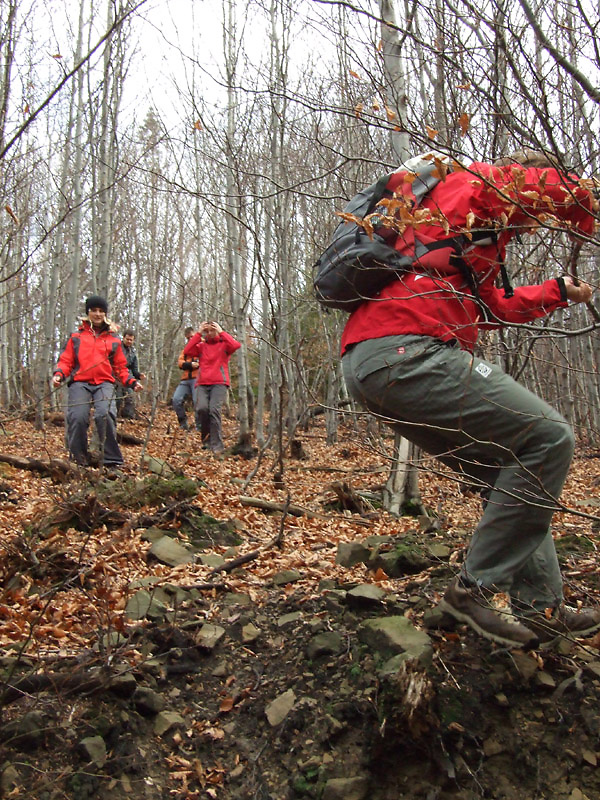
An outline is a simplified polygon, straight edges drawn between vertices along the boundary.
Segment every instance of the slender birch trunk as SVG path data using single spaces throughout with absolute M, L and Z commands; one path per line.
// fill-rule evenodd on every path
M 396 123 L 391 132 L 392 147 L 398 163 L 404 163 L 411 155 L 407 119 L 407 85 L 402 63 L 402 55 L 397 21 L 392 0 L 380 0 L 380 9 L 382 20 L 381 30 L 383 46 L 384 72 L 388 106 L 392 114 L 388 113 L 388 117 L 394 115 Z M 421 507 L 416 464 L 419 449 L 398 434 L 394 435 L 394 447 L 389 477 L 384 491 L 384 505 L 392 513 L 398 514 L 409 504 Z

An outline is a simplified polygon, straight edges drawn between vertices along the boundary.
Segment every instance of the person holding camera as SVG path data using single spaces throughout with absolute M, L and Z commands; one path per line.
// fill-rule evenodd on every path
M 174 392 L 172 399 L 172 406 L 176 414 L 180 428 L 186 431 L 191 430 L 187 418 L 185 403 L 189 397 L 192 402 L 192 406 L 195 407 L 194 398 L 195 394 L 194 387 L 198 373 L 199 364 L 197 360 L 191 360 L 187 359 L 183 348 L 178 358 L 178 367 L 181 371 L 182 376 L 180 382 Z M 187 344 L 194 334 L 194 328 L 188 325 L 184 330 L 184 334 Z M 201 421 L 197 412 L 195 412 L 195 426 L 198 431 L 201 431 Z M 208 438 L 208 429 L 206 432 L 202 431 L 202 439 Z

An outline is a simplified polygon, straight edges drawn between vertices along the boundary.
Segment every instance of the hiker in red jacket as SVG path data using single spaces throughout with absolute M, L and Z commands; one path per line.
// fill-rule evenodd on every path
M 575 176 L 558 171 L 540 152 L 525 150 L 494 165 L 479 163 L 451 172 L 427 194 L 420 208 L 430 212 L 413 233 L 425 244 L 481 228 L 496 230 L 496 236 L 479 241 L 473 236 L 459 259 L 451 247 L 429 251 L 420 263 L 384 287 L 375 299 L 365 301 L 350 315 L 342 337 L 343 368 L 347 386 L 353 397 L 407 438 L 486 491 L 484 511 L 473 537 L 459 578 L 447 589 L 439 607 L 486 637 L 506 645 L 529 648 L 550 643 L 559 636 L 586 636 L 600 629 L 600 610 L 573 610 L 564 605 L 562 580 L 549 526 L 574 452 L 574 436 L 568 423 L 557 412 L 492 364 L 472 354 L 479 329 L 532 321 L 568 304 L 590 301 L 592 288 L 566 275 L 539 284 L 511 289 L 503 272 L 504 290 L 496 287 L 508 242 L 519 233 L 530 232 L 540 225 L 587 237 L 594 232 L 596 203 L 590 190 Z M 401 252 L 407 244 L 399 232 L 394 246 Z
M 184 349 L 184 355 L 187 359 L 199 361 L 199 371 L 194 388 L 194 395 L 195 408 L 200 418 L 203 431 L 209 429 L 208 442 L 203 445 L 216 453 L 222 453 L 224 449 L 222 434 L 221 407 L 227 395 L 229 384 L 228 364 L 231 355 L 242 346 L 236 339 L 222 329 L 217 322 L 203 322 L 200 329 L 188 342 Z
M 117 442 L 116 429 L 115 375 L 124 386 L 139 392 L 144 388 L 129 372 L 121 340 L 116 334 L 116 327 L 107 320 L 107 304 L 105 298 L 95 295 L 87 298 L 85 306 L 87 317 L 83 318 L 77 332 L 71 334 L 59 358 L 52 381 L 57 388 L 65 380 L 68 384 L 67 437 L 70 456 L 78 465 L 88 465 L 88 445 L 87 436 L 92 404 L 94 407 L 94 419 L 101 447 L 103 464 L 108 468 L 116 468 L 123 463 L 123 457 Z

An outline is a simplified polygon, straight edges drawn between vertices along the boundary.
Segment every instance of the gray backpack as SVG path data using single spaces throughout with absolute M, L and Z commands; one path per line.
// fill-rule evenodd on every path
M 426 153 L 408 160 L 395 172 L 384 175 L 377 181 L 357 194 L 344 209 L 345 219 L 335 229 L 331 242 L 315 264 L 313 282 L 316 298 L 323 307 L 352 312 L 366 300 L 376 297 L 383 288 L 427 253 L 437 249 L 450 248 L 454 249 L 454 262 L 473 288 L 473 277 L 462 257 L 463 247 L 474 242 L 462 234 L 424 245 L 415 235 L 413 246 L 404 246 L 402 253 L 386 242 L 384 225 L 378 228 L 377 208 L 384 198 L 392 198 L 394 194 L 389 184 L 402 188 L 402 194 L 409 199 L 412 210 L 416 209 L 425 197 L 441 180 L 439 165 L 440 160 L 451 170 L 451 159 L 432 153 Z M 370 215 L 369 222 L 373 229 L 371 236 L 359 222 Z M 481 232 L 488 241 L 496 241 L 493 231 Z M 413 230 L 407 230 L 407 234 L 412 235 Z M 357 219 L 348 219 L 348 214 Z

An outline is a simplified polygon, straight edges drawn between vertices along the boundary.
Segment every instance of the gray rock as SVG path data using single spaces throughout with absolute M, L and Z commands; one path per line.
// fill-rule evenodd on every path
M 173 476 L 175 473 L 174 469 L 170 467 L 168 463 L 162 459 L 146 455 L 143 458 L 144 465 L 150 472 L 165 477 Z
M 552 675 L 547 672 L 542 670 L 536 673 L 535 679 L 537 684 L 543 687 L 550 689 L 556 688 L 556 682 Z
M 319 633 L 311 639 L 307 647 L 307 656 L 312 659 L 322 656 L 337 655 L 343 648 L 343 640 L 340 634 L 336 632 L 328 632 Z
M 165 586 L 157 586 L 151 590 L 152 600 L 157 603 L 161 604 L 166 607 L 172 606 L 174 598 L 173 592 L 169 592 Z
M 531 658 L 528 654 L 520 652 L 510 653 L 512 662 L 521 676 L 527 680 L 533 677 L 539 668 L 538 662 L 533 658 Z
M 339 612 L 342 607 L 342 603 L 345 603 L 346 597 L 346 591 L 341 589 L 327 590 L 323 596 L 323 603 L 325 608 L 334 612 Z
M 369 547 L 375 547 L 382 544 L 388 544 L 393 542 L 397 538 L 392 535 L 386 534 L 388 535 L 371 535 L 365 538 L 364 544 Z
M 483 741 L 483 745 L 482 748 L 485 756 L 489 758 L 502 753 L 506 751 L 506 746 L 498 739 L 492 736 Z
M 47 724 L 43 714 L 37 711 L 31 711 L 4 724 L 2 731 L 2 739 L 11 741 L 12 746 L 26 749 L 35 748 L 42 744 L 44 740 L 47 728 Z
M 440 523 L 438 518 L 428 516 L 427 514 L 422 514 L 424 515 L 419 515 L 418 520 L 420 529 L 424 532 L 432 532 L 440 530 Z
M 164 592 L 165 596 L 168 600 L 169 604 L 180 604 L 189 601 L 193 596 L 193 591 L 187 590 L 175 584 L 167 583 L 160 588 Z
M 333 579 L 329 578 L 324 578 L 319 581 L 318 586 L 318 590 L 321 592 L 328 590 L 335 589 L 338 583 Z
M 376 550 L 373 552 L 368 562 L 368 567 L 373 570 L 382 569 L 389 577 L 401 577 L 405 575 L 415 574 L 430 566 L 430 562 L 417 547 L 403 546 L 387 552 L 380 552 Z
M 204 554 L 200 554 L 197 558 L 197 561 L 201 564 L 212 568 L 221 566 L 226 563 L 225 559 L 221 556 L 217 554 L 213 553 L 208 553 Z
M 282 570 L 274 575 L 272 581 L 275 586 L 280 586 L 295 582 L 301 579 L 302 575 L 296 570 Z
M 94 764 L 100 768 L 104 766 L 107 756 L 106 744 L 101 736 L 94 736 L 85 738 L 79 742 L 77 748 L 79 753 L 83 759 Z
M 575 500 L 575 506 L 583 506 L 600 507 L 600 498 L 594 498 L 590 497 L 588 498 L 579 499 Z
M 142 714 L 148 716 L 157 714 L 163 710 L 165 706 L 165 701 L 163 696 L 149 688 L 145 687 L 138 687 L 133 696 L 133 702 L 137 710 Z
M 197 645 L 206 650 L 212 651 L 216 646 L 225 633 L 225 630 L 221 627 L 215 624 L 209 623 L 205 623 L 196 634 L 195 639 Z
M 256 627 L 253 623 L 249 622 L 248 624 L 243 625 L 242 630 L 242 642 L 245 644 L 249 644 L 257 640 L 261 633 L 260 629 Z
M 336 559 L 336 563 L 344 567 L 349 568 L 359 563 L 362 563 L 368 560 L 371 552 L 369 548 L 365 546 L 362 542 L 355 541 L 353 542 L 342 542 L 338 544 Z
M 156 540 L 153 544 L 149 552 L 158 560 L 170 566 L 176 566 L 191 562 L 194 558 L 194 553 L 174 539 L 168 536 L 164 536 Z
M 426 609 L 423 616 L 423 623 L 426 628 L 437 628 L 445 630 L 454 630 L 457 624 L 456 620 L 448 614 L 436 607 Z
M 127 637 L 117 631 L 112 630 L 102 636 L 99 642 L 95 643 L 93 649 L 96 651 L 108 652 L 115 650 L 127 641 Z
M 326 782 L 322 796 L 322 800 L 364 800 L 368 796 L 369 786 L 368 778 L 363 776 L 355 776 L 357 777 L 339 778 L 334 778 L 330 779 Z
M 242 593 L 238 593 L 232 592 L 225 595 L 223 603 L 228 606 L 236 605 L 240 605 L 245 606 L 251 605 L 252 601 L 248 594 Z
M 169 611 L 169 607 L 154 596 L 154 592 L 150 592 L 146 589 L 142 589 L 134 594 L 128 601 L 125 610 L 125 616 L 129 619 L 134 620 L 147 619 L 159 620 L 164 618 Z
M 275 727 L 281 723 L 293 708 L 296 701 L 296 697 L 292 689 L 289 689 L 274 700 L 265 708 L 265 714 L 271 727 Z
M 18 788 L 21 777 L 18 771 L 14 766 L 9 764 L 4 768 L 0 777 L 0 797 L 9 797 L 11 793 Z M 18 796 L 18 794 L 14 792 L 13 796 Z
M 120 697 L 131 697 L 137 688 L 137 682 L 134 676 L 130 673 L 122 673 L 124 674 L 117 675 L 112 678 L 109 685 L 110 691 Z
M 422 665 L 431 663 L 433 652 L 432 642 L 426 633 L 414 627 L 406 617 L 400 616 L 392 616 L 367 620 L 360 624 L 357 632 L 359 640 L 382 654 L 401 656 L 396 662 L 409 661 L 415 661 Z M 387 663 L 384 668 L 395 670 L 395 665 Z
M 154 732 L 159 736 L 163 736 L 168 731 L 174 727 L 181 727 L 185 726 L 185 720 L 179 713 L 171 711 L 161 711 L 156 717 L 154 723 Z
M 431 557 L 437 560 L 444 560 L 448 559 L 452 552 L 452 549 L 446 545 L 441 543 L 433 543 L 428 546 L 427 550 Z
M 169 534 L 167 530 L 161 529 L 157 527 L 151 527 L 144 529 L 140 529 L 141 533 L 141 538 L 144 540 L 154 542 L 163 537 Z M 161 580 L 157 577 L 154 577 L 149 579 L 154 581 Z
M 292 624 L 297 621 L 302 619 L 303 616 L 301 612 L 291 612 L 278 618 L 277 623 L 278 627 L 284 627 Z
M 381 605 L 387 593 L 382 589 L 372 584 L 360 584 L 346 593 L 346 600 L 349 606 L 364 608 L 377 606 Z
M 586 664 L 584 668 L 587 671 L 597 678 L 600 678 L 600 661 L 593 661 Z
M 212 670 L 211 674 L 216 677 L 222 678 L 226 677 L 231 674 L 232 668 L 230 664 L 225 660 L 223 660 L 218 662 L 214 669 Z

